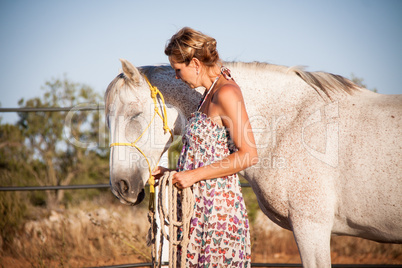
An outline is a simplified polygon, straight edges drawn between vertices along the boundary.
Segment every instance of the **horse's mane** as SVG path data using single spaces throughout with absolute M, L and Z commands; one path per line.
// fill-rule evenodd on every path
M 166 64 L 167 65 L 156 65 L 144 66 L 138 67 L 139 72 L 149 77 L 152 74 L 160 72 L 174 72 L 171 66 Z
M 355 92 L 360 90 L 360 87 L 348 79 L 344 77 L 330 73 L 324 72 L 308 72 L 299 67 L 293 67 L 289 69 L 294 72 L 298 76 L 302 79 L 313 88 L 316 90 L 319 95 L 321 95 L 320 92 L 323 92 L 330 100 L 333 93 L 339 93 L 337 92 L 345 93 L 351 95 Z
M 292 73 L 299 77 L 315 90 L 316 90 L 319 95 L 323 97 L 322 93 L 330 99 L 332 95 L 339 92 L 344 93 L 351 95 L 356 91 L 360 90 L 360 87 L 348 79 L 344 77 L 330 73 L 324 72 L 311 72 L 305 71 L 301 66 L 289 67 L 285 66 L 259 62 L 252 62 L 248 63 L 242 62 L 232 62 L 228 63 L 224 63 L 228 66 L 240 67 L 247 68 L 264 69 L 275 72 L 279 72 L 287 74 Z

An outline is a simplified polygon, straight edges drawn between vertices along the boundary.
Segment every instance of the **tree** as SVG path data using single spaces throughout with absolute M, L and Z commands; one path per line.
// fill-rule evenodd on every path
M 362 78 L 360 78 L 356 76 L 352 73 L 351 76 L 351 81 L 361 87 L 366 88 L 368 89 L 364 82 L 363 83 L 364 79 Z M 370 90 L 377 93 L 378 92 L 376 88 L 372 88 L 374 89 L 372 89 Z
M 91 148 L 87 146 L 78 146 L 71 140 L 79 140 L 83 144 L 87 144 L 96 137 L 104 135 L 101 130 L 104 125 L 101 116 L 102 111 L 82 111 L 78 110 L 67 112 L 19 112 L 18 126 L 25 139 L 24 143 L 27 151 L 27 157 L 21 164 L 30 174 L 34 178 L 37 185 L 68 185 L 73 182 L 80 183 L 108 178 L 108 165 L 107 158 L 108 150 L 99 147 Z M 20 106 L 37 108 L 44 107 L 74 107 L 83 103 L 95 105 L 101 102 L 101 96 L 97 94 L 88 86 L 71 82 L 66 77 L 62 80 L 54 79 L 46 83 L 44 88 L 45 92 L 42 98 L 36 97 L 26 101 L 22 99 L 18 102 Z M 59 205 L 64 196 L 64 191 L 46 191 L 46 203 L 49 208 L 53 208 Z M 70 135 L 66 136 L 66 129 L 69 130 Z M 67 123 L 66 118 L 70 119 Z
M 23 161 L 26 154 L 24 143 L 24 138 L 20 130 L 17 126 L 9 124 L 0 125 L 0 177 L 2 186 L 18 185 L 16 178 L 24 177 L 26 171 L 18 164 Z M 14 235 L 17 227 L 22 223 L 26 209 L 26 194 L 19 192 L 0 192 L 0 252 L 2 247 L 7 248 L 12 241 Z

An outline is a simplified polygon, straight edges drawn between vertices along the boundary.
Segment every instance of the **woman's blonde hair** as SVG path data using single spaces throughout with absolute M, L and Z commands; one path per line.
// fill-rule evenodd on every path
M 216 48 L 217 43 L 215 39 L 200 32 L 188 27 L 184 27 L 175 34 L 171 38 L 165 48 L 165 54 L 171 58 L 174 62 L 179 63 L 185 63 L 187 66 L 193 58 L 197 58 L 201 62 L 208 68 L 211 68 L 215 66 L 220 63 L 220 60 L 218 52 Z

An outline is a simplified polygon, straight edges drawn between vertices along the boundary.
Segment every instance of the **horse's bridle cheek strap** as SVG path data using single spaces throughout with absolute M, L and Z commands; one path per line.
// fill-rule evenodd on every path
M 151 96 L 153 100 L 154 104 L 154 114 L 151 120 L 148 125 L 142 133 L 134 142 L 130 143 L 120 143 L 118 142 L 110 144 L 110 147 L 119 146 L 128 146 L 136 148 L 144 157 L 146 159 L 149 169 L 149 176 L 148 182 L 150 186 L 150 195 L 151 193 L 149 209 L 154 209 L 153 199 L 154 200 L 153 196 L 155 192 L 154 185 L 155 184 L 154 179 L 152 175 L 152 170 L 149 159 L 145 154 L 136 144 L 146 132 L 148 130 L 155 118 L 157 113 L 162 120 L 164 131 L 169 131 L 171 135 L 172 141 L 173 143 L 174 138 L 173 134 L 167 124 L 167 118 L 166 107 L 163 96 L 160 91 L 156 87 L 151 85 L 147 77 L 143 76 L 148 84 L 151 91 Z M 162 103 L 163 114 L 160 113 L 158 108 L 157 101 L 157 95 L 159 95 Z

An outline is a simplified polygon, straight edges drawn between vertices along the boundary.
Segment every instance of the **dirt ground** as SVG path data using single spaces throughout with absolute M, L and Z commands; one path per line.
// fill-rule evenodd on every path
M 400 264 L 402 268 L 402 256 L 396 259 L 390 258 L 387 256 L 380 256 L 375 257 L 366 255 L 350 257 L 351 256 L 339 256 L 335 253 L 331 254 L 332 264 Z M 255 263 L 299 263 L 300 265 L 301 261 L 299 255 L 287 255 L 278 253 L 271 256 L 264 256 L 264 254 L 254 254 L 252 257 L 252 262 Z
M 139 258 L 136 256 L 123 256 L 113 259 L 109 258 L 93 260 L 89 259 L 71 259 L 66 263 L 60 263 L 60 261 L 54 261 L 45 263 L 39 262 L 30 262 L 26 260 L 21 260 L 9 257 L 1 257 L 1 267 L 8 268 L 46 267 L 97 267 L 128 264 L 139 263 L 146 263 L 147 261 Z M 332 254 L 332 264 L 400 264 L 402 268 L 402 256 L 396 259 L 391 259 L 386 256 L 379 257 L 361 256 L 348 257 L 342 256 L 337 256 L 336 254 Z M 252 259 L 252 263 L 301 263 L 299 255 L 287 255 L 278 253 L 271 256 L 264 255 L 264 254 L 259 253 L 257 254 L 253 254 Z

